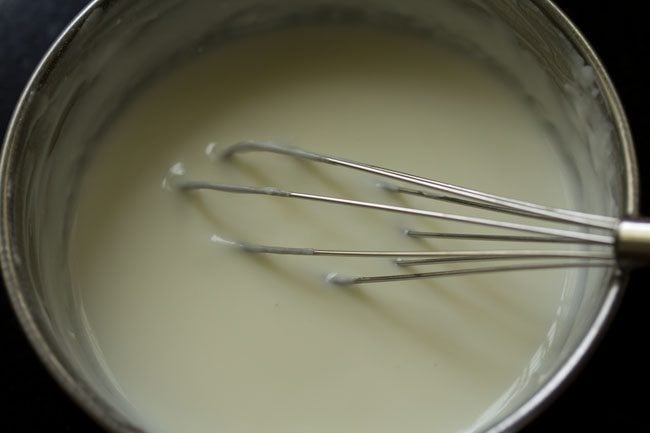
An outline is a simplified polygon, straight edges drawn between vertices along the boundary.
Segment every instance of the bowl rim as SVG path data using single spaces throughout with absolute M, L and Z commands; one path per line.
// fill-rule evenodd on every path
M 4 138 L 0 163 L 0 264 L 10 302 L 22 328 L 32 347 L 50 374 L 73 400 L 100 425 L 109 431 L 119 433 L 144 433 L 116 410 L 87 384 L 66 367 L 44 329 L 33 313 L 33 306 L 23 293 L 28 287 L 23 276 L 22 262 L 17 253 L 12 217 L 13 186 L 12 181 L 17 150 L 21 144 L 19 140 L 27 115 L 31 109 L 31 93 L 48 81 L 49 74 L 74 38 L 95 12 L 111 6 L 117 0 L 92 0 L 65 28 L 52 44 L 35 69 L 20 97 L 10 121 Z M 631 131 L 621 101 L 605 68 L 596 53 L 575 25 L 551 0 L 531 0 L 532 4 L 562 33 L 574 48 L 594 70 L 595 77 L 603 94 L 603 99 L 613 121 L 615 131 L 620 139 L 625 175 L 624 213 L 635 217 L 639 211 L 639 176 Z M 623 295 L 627 274 L 619 272 L 612 275 L 606 296 L 595 319 L 586 335 L 564 363 L 543 386 L 513 412 L 487 429 L 486 433 L 506 432 L 520 429 L 547 407 L 577 374 L 593 352 L 615 314 Z

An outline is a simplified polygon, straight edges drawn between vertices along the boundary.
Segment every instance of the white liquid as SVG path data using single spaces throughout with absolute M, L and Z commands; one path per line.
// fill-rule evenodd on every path
M 519 96 L 475 62 L 422 40 L 366 30 L 324 28 L 284 31 L 234 42 L 162 80 L 139 97 L 114 126 L 85 179 L 71 246 L 72 274 L 96 349 L 118 388 L 139 415 L 139 423 L 152 432 L 324 432 L 453 432 L 471 428 L 518 381 L 527 381 L 538 367 L 530 362 L 549 345 L 565 289 L 574 271 L 539 271 L 338 288 L 324 284 L 322 276 L 331 271 L 354 275 L 374 275 L 404 272 L 382 259 L 339 259 L 253 256 L 210 241 L 212 234 L 267 244 L 327 248 L 410 250 L 471 247 L 472 243 L 411 240 L 401 234 L 401 228 L 483 230 L 419 218 L 276 198 L 236 196 L 217 192 L 182 193 L 161 188 L 161 181 L 171 165 L 181 161 L 189 177 L 241 184 L 273 185 L 293 190 L 438 209 L 452 208 L 416 199 L 396 197 L 376 189 L 372 177 L 267 154 L 245 154 L 230 162 L 212 161 L 203 152 L 211 142 L 220 147 L 245 139 L 268 140 L 368 162 L 531 201 L 568 207 L 570 185 L 548 136 Z

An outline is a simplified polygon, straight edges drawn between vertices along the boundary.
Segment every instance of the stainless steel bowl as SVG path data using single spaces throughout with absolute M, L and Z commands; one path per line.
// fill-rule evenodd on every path
M 379 25 L 408 28 L 424 34 L 440 31 L 434 19 L 436 8 L 446 1 L 336 0 L 243 0 L 238 2 L 189 0 L 96 1 L 86 8 L 65 31 L 40 64 L 22 96 L 7 133 L 0 169 L 2 266 L 11 301 L 25 331 L 45 365 L 69 394 L 107 429 L 118 432 L 137 432 L 137 416 L 115 402 L 115 395 L 80 332 L 74 292 L 70 288 L 66 254 L 68 233 L 79 179 L 92 153 L 91 145 L 142 86 L 169 69 L 196 55 L 201 49 L 247 33 L 300 22 L 329 21 L 372 21 Z M 638 182 L 631 137 L 623 111 L 612 85 L 597 57 L 569 20 L 550 1 L 458 0 L 454 3 L 475 20 L 499 19 L 542 66 L 568 100 L 587 106 L 601 119 L 607 119 L 612 128 L 610 146 L 605 149 L 587 140 L 587 147 L 568 152 L 579 164 L 576 175 L 585 170 L 602 173 L 602 183 L 594 191 L 607 191 L 609 202 L 603 212 L 619 215 L 636 215 L 638 207 Z M 587 276 L 594 291 L 575 309 L 576 324 L 552 372 L 531 393 L 529 398 L 494 421 L 488 431 L 501 432 L 519 428 L 542 408 L 581 364 L 613 314 L 620 299 L 625 276 L 619 273 L 597 273 Z M 591 74 L 586 82 L 580 71 Z M 483 49 L 465 44 L 470 49 Z

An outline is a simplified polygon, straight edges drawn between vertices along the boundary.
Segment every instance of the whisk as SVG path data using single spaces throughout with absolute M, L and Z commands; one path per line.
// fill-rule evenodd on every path
M 410 229 L 404 230 L 405 235 L 418 238 L 438 238 L 540 244 L 570 244 L 583 246 L 583 250 L 566 248 L 560 250 L 528 249 L 449 251 L 375 251 L 337 250 L 265 245 L 226 239 L 216 234 L 212 239 L 251 253 L 312 256 L 357 257 L 377 257 L 392 258 L 397 265 L 404 267 L 450 263 L 470 263 L 465 268 L 371 276 L 349 276 L 331 272 L 326 277 L 328 282 L 341 285 L 351 285 L 461 275 L 529 270 L 596 267 L 603 268 L 624 269 L 645 264 L 650 258 L 650 223 L 640 219 L 627 218 L 623 219 L 549 207 L 478 191 L 403 172 L 338 157 L 266 142 L 242 141 L 224 149 L 219 156 L 227 160 L 238 154 L 249 152 L 267 152 L 360 171 L 397 182 L 381 181 L 378 186 L 392 193 L 410 195 L 522 217 L 532 221 L 548 221 L 560 224 L 563 228 L 550 227 L 442 212 L 284 190 L 274 187 L 257 187 L 187 179 L 182 176 L 174 177 L 173 185 L 181 191 L 212 190 L 229 193 L 266 195 L 290 199 L 308 200 L 458 222 L 472 225 L 496 228 L 509 234 L 490 234 L 426 232 Z M 486 266 L 473 266 L 478 262 L 514 261 L 518 263 Z M 588 246 L 601 248 L 588 250 Z

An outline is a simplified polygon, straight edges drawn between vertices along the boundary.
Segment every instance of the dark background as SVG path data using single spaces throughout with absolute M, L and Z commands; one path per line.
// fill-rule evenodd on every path
M 647 362 L 641 351 L 648 338 L 646 323 L 643 319 L 650 307 L 646 281 L 650 281 L 650 270 L 641 270 L 633 273 L 621 307 L 607 334 L 585 367 L 561 395 L 534 421 L 524 429 L 523 433 L 559 432 L 650 432 L 650 424 L 644 411 L 647 407 L 648 375 Z M 627 111 L 636 143 L 644 192 L 650 190 L 650 159 L 646 144 L 650 139 L 648 69 L 642 65 L 650 38 L 642 2 L 555 0 L 582 31 L 600 55 L 616 86 Z M 27 342 L 10 307 L 4 290 L 0 290 L 0 343 L 2 350 L 0 361 L 0 432 L 76 432 L 92 433 L 101 431 L 61 390 L 49 376 Z M 0 137 L 3 136 L 13 108 L 32 70 L 49 45 L 66 24 L 85 4 L 86 0 L 0 0 Z M 650 215 L 650 195 L 646 193 L 642 195 L 643 214 Z

